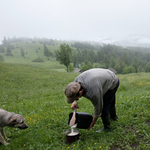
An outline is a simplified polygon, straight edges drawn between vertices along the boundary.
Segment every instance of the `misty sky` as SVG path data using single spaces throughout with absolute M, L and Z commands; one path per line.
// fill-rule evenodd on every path
M 5 35 L 6 38 L 10 37 L 11 38 L 15 36 L 18 37 L 28 37 L 35 38 L 33 37 L 42 38 L 49 38 L 67 40 L 84 40 L 97 41 L 103 38 L 109 37 L 116 38 L 133 35 L 139 34 L 144 35 L 150 35 L 150 0 L 0 0 L 0 43 L 3 39 Z

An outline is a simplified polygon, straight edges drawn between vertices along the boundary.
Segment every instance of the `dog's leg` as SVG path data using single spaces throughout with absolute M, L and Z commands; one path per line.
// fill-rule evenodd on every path
M 10 144 L 8 143 L 3 139 L 6 138 L 7 138 L 5 134 L 4 128 L 1 128 L 0 131 L 0 142 L 5 145 L 6 145 Z M 2 137 L 5 136 L 4 138 Z
M 2 136 L 0 132 L 0 142 L 5 145 L 6 145 L 10 144 L 6 142 Z
M 9 139 L 10 141 L 10 139 L 6 137 L 5 133 L 5 129 L 3 128 L 2 127 L 2 132 L 1 133 L 5 140 L 6 138 L 7 142 Z
M 4 128 L 2 128 L 1 131 L 1 133 L 5 140 L 6 139 L 8 138 L 6 137 Z
M 2 132 L 1 133 L 4 138 L 4 139 L 8 140 L 10 139 L 6 137 L 4 128 L 2 128 Z

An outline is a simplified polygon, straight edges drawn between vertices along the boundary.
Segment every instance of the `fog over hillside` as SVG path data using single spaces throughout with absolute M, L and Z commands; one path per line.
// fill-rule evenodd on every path
M 1 20 L 0 27 L 0 43 L 3 39 L 5 35 L 6 38 L 10 37 L 11 38 L 15 36 L 17 37 L 44 38 L 62 40 L 90 41 L 95 41 L 101 43 L 110 43 L 119 45 L 130 46 L 150 46 L 150 16 L 149 18 L 150 10 L 149 8 L 150 4 L 150 0 L 104 0 L 67 0 L 31 0 L 22 1 L 18 0 L 1 0 L 0 7 L 0 16 Z
M 107 37 L 109 38 L 102 38 L 98 41 L 101 43 L 106 44 L 113 44 L 115 45 L 126 46 L 124 47 L 128 46 L 143 47 L 150 47 L 150 36 L 140 35 L 132 35 L 130 36 L 129 36 L 122 38 L 115 39 L 111 38 Z

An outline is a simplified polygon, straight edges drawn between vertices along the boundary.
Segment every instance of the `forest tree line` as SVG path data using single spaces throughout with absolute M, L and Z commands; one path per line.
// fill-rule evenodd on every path
M 77 42 L 76 44 L 72 44 L 72 47 L 77 49 L 73 51 L 72 60 L 74 67 L 80 67 L 80 69 L 85 70 L 92 68 L 114 68 L 117 72 L 118 73 L 129 73 L 146 72 L 150 72 L 150 48 L 142 48 L 128 47 L 126 48 L 119 46 L 107 44 L 105 44 L 101 46 L 99 46 L 99 50 L 97 49 L 89 49 L 87 48 L 81 49 L 81 47 L 86 47 L 84 46 L 85 45 L 81 46 L 81 43 Z
M 129 73 L 146 72 L 150 72 L 150 48 L 138 47 L 125 47 L 108 44 L 105 44 L 101 45 L 97 43 L 92 44 L 88 42 L 68 42 L 72 50 L 72 52 L 70 56 L 71 57 L 71 61 L 73 64 L 74 68 L 79 68 L 83 70 L 84 71 L 93 68 L 114 68 L 117 72 L 118 73 L 122 73 L 124 74 Z M 12 43 L 18 41 L 23 41 L 35 43 L 38 42 L 43 45 L 43 52 L 44 56 L 49 57 L 56 57 L 57 62 L 59 60 L 55 54 L 56 53 L 52 53 L 52 51 L 48 49 L 46 45 L 53 44 L 55 44 L 55 40 L 49 39 L 50 40 L 46 39 L 16 38 L 8 39 L 4 38 L 3 42 L 2 40 L 2 45 L 0 45 L 0 53 L 4 53 L 5 52 L 4 47 L 6 48 L 6 55 L 11 54 L 11 49 L 15 49 L 14 48 Z M 22 49 L 21 48 L 22 56 L 24 53 Z

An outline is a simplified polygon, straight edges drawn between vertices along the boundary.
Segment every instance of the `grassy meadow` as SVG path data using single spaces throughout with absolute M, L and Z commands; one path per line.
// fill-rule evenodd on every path
M 6 54 L 4 53 L 0 53 L 1 56 L 3 56 L 5 64 L 6 63 L 21 64 L 25 64 L 27 65 L 36 67 L 41 68 L 56 70 L 62 72 L 66 72 L 66 68 L 63 64 L 62 66 L 58 61 L 56 61 L 55 57 L 49 57 L 49 61 L 48 59 L 45 55 L 44 57 L 44 45 L 39 43 L 39 42 L 34 43 L 30 42 L 26 43 L 27 42 L 17 42 L 10 44 L 13 45 L 14 49 L 11 50 L 11 54 L 12 52 L 13 56 L 6 56 Z M 64 43 L 59 41 L 59 43 L 55 42 L 55 45 L 46 45 L 49 50 L 54 54 L 54 51 L 59 49 L 60 44 Z M 40 58 L 45 62 L 32 62 L 34 59 L 38 59 L 36 58 Z M 23 57 L 22 58 L 20 49 L 22 48 L 24 50 L 25 56 Z M 6 52 L 6 47 L 5 50 Z
M 7 137 L 10 138 L 10 145 L 6 146 L 0 144 L 0 149 L 3 150 L 75 150 L 96 150 L 100 149 L 105 150 L 128 150 L 132 149 L 139 150 L 146 150 L 150 149 L 150 77 L 150 73 L 142 73 L 122 75 L 118 74 L 120 81 L 120 86 L 117 92 L 116 97 L 117 100 L 116 105 L 117 112 L 119 119 L 118 121 L 111 122 L 114 131 L 106 133 L 104 132 L 98 134 L 94 131 L 101 129 L 103 125 L 100 117 L 94 127 L 90 130 L 80 129 L 81 136 L 79 140 L 71 144 L 65 144 L 65 131 L 69 129 L 68 123 L 69 115 L 72 111 L 70 107 L 72 105 L 67 103 L 64 93 L 64 89 L 68 83 L 74 80 L 78 73 L 68 73 L 49 69 L 26 64 L 20 64 L 8 62 L 6 63 L 0 63 L 0 108 L 5 109 L 11 112 L 19 113 L 25 117 L 25 120 L 29 127 L 28 129 L 22 130 L 15 128 L 10 128 L 6 127 L 5 130 Z M 94 109 L 90 101 L 82 97 L 78 102 L 80 108 L 76 111 L 89 113 L 93 115 Z

